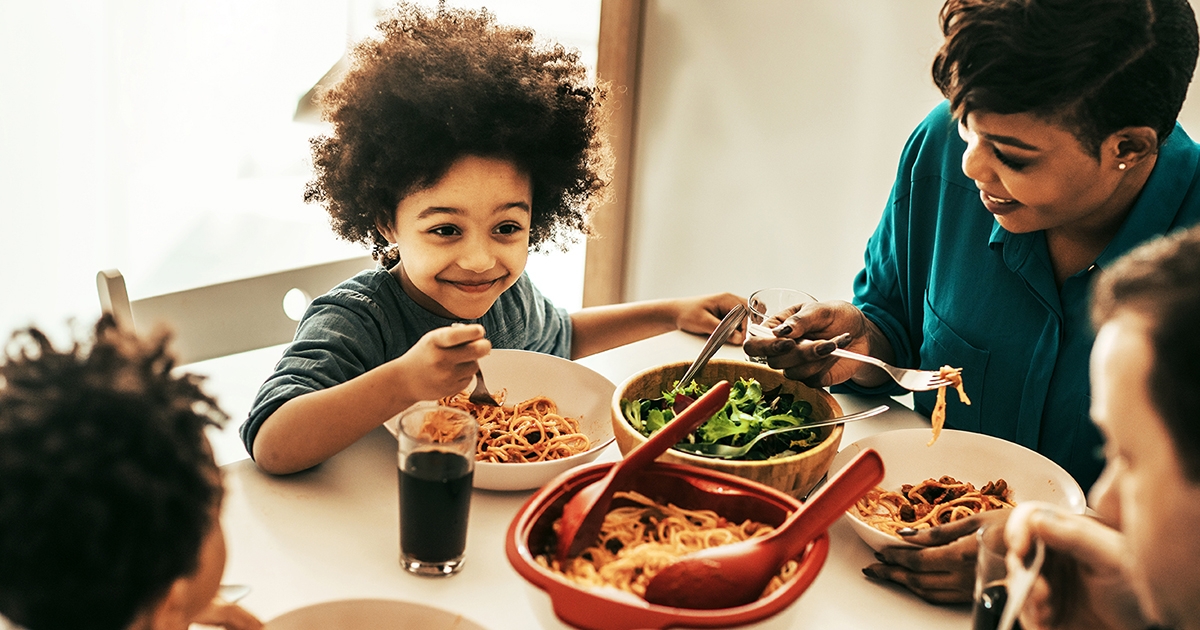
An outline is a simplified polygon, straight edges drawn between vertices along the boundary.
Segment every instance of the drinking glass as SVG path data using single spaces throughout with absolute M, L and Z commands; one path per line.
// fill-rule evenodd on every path
M 405 569 L 418 575 L 447 576 L 461 569 L 464 559 L 478 429 L 476 419 L 464 411 L 429 403 L 421 403 L 403 412 L 399 417 L 398 446 L 399 505 L 400 517 L 400 562 Z
M 747 302 L 749 312 L 748 317 L 750 324 L 762 326 L 773 316 L 800 304 L 818 301 L 815 297 L 803 291 L 785 288 L 768 288 L 759 290 L 750 295 Z M 765 364 L 767 359 L 750 355 L 749 359 L 753 362 Z M 748 329 L 747 334 L 762 336 L 763 333 Z
M 1006 545 L 1004 539 L 1004 524 L 984 526 L 976 532 L 978 546 L 972 615 L 972 629 L 977 630 L 996 630 L 1007 599 L 1007 571 L 1005 563 Z

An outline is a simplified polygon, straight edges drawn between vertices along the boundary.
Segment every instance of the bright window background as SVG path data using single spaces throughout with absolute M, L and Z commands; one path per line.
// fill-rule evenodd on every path
M 334 238 L 321 207 L 303 204 L 302 194 L 310 173 L 308 139 L 326 128 L 324 124 L 293 121 L 298 101 L 344 53 L 348 42 L 370 34 L 377 10 L 391 3 L 363 0 L 72 0 L 48 3 L 0 0 L 0 149 L 0 335 L 31 322 L 56 332 L 70 316 L 85 322 L 99 314 L 94 278 L 99 269 L 118 267 L 126 277 L 132 298 L 357 255 L 364 250 Z M 594 68 L 599 20 L 599 0 L 487 0 L 500 22 L 530 26 L 540 35 L 579 50 L 587 66 Z M 543 291 L 569 311 L 582 304 L 583 245 L 566 252 L 532 257 L 528 270 Z M 479 6 L 465 2 L 447 2 L 452 6 Z

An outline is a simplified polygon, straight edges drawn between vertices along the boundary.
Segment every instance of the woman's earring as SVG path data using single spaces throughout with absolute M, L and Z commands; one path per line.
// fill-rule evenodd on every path
M 1118 169 L 1121 170 L 1125 170 L 1126 168 L 1126 164 L 1124 163 L 1119 163 L 1118 165 Z

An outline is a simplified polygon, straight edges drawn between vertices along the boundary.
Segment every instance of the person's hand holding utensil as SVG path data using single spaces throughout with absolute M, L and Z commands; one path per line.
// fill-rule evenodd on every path
M 1011 575 L 1024 570 L 1027 561 L 1036 556 L 1039 542 L 1045 547 L 1043 564 L 1040 575 L 1030 571 L 1033 584 L 1022 603 L 1012 602 L 1014 612 L 1025 627 L 1054 627 L 1066 630 L 1105 627 L 1147 628 L 1152 626 L 1131 586 L 1128 558 L 1129 550 L 1124 534 L 1093 516 L 1069 513 L 1060 507 L 1036 501 L 1027 501 L 1016 505 L 1004 529 L 1007 571 Z M 1009 584 L 1010 600 L 1016 597 L 1016 586 Z
M 817 302 L 816 298 L 806 292 L 784 288 L 769 288 L 756 291 L 747 299 L 748 320 L 747 339 L 754 334 L 767 337 L 775 337 L 770 329 L 789 315 L 799 310 L 802 305 L 809 302 Z M 765 357 L 748 353 L 748 358 L 753 362 L 767 364 Z
M 888 375 L 883 371 L 854 361 L 843 361 L 833 355 L 835 350 L 841 349 L 887 361 L 894 357 L 891 345 L 884 334 L 855 305 L 842 301 L 810 301 L 756 324 L 752 320 L 748 335 L 743 347 L 747 355 L 783 372 L 789 378 L 814 387 L 825 387 L 851 380 L 865 387 L 873 387 L 883 384 Z

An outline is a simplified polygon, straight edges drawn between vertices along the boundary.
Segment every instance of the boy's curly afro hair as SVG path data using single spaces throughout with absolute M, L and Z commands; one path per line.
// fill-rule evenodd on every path
M 203 430 L 226 419 L 214 400 L 200 389 L 198 376 L 172 373 L 175 363 L 164 336 L 142 338 L 118 328 L 109 314 L 97 322 L 91 342 L 76 341 L 64 350 L 56 349 L 44 332 L 35 327 L 15 332 L 0 354 L 0 613 L 21 627 L 96 630 L 128 627 L 138 613 L 165 597 L 175 579 L 194 573 L 205 537 L 215 525 L 213 510 L 222 497 L 221 477 Z
M 588 81 L 586 69 L 579 61 L 577 52 L 535 42 L 532 30 L 495 24 L 495 16 L 485 10 L 429 9 L 401 3 L 377 27 L 383 37 L 364 40 L 353 49 L 351 67 L 341 82 L 321 95 L 325 118 L 334 125 L 332 134 L 312 139 L 315 176 L 306 188 L 305 201 L 323 204 L 339 237 L 370 246 L 376 258 L 388 268 L 397 262 L 395 252 L 375 226 L 391 224 L 399 201 L 407 195 L 436 183 L 459 157 L 470 155 L 508 159 L 531 177 L 533 191 L 530 242 L 533 250 L 576 233 L 589 234 L 588 217 L 606 184 L 607 152 L 600 135 L 602 90 Z

